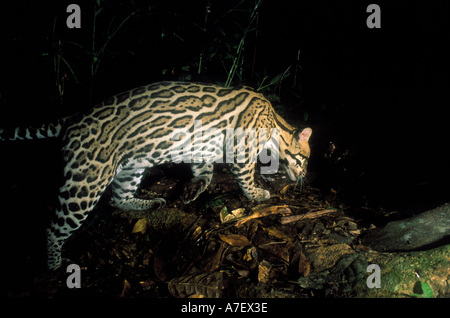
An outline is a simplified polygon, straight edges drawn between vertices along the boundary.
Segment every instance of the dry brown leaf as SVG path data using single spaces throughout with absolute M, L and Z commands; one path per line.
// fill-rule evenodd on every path
M 140 218 L 135 224 L 133 228 L 132 233 L 139 233 L 143 234 L 146 232 L 147 228 L 147 219 L 145 218 Z
M 259 264 L 258 269 L 258 281 L 262 283 L 266 283 L 270 280 L 269 277 L 270 271 L 272 267 L 267 261 L 263 261 Z
M 256 259 L 257 261 L 258 257 L 256 247 L 252 246 L 254 247 L 248 248 L 245 255 L 243 255 L 243 260 L 246 261 L 250 261 L 254 259 Z
M 122 291 L 119 297 L 122 298 L 126 297 L 130 294 L 131 288 L 131 284 L 125 279 L 124 279 Z
M 246 278 L 250 275 L 250 271 L 245 269 L 236 269 L 236 271 L 239 275 L 242 278 Z
M 289 251 L 286 246 L 287 245 L 283 242 L 273 242 L 265 244 L 259 245 L 259 248 L 269 253 L 273 256 L 279 261 L 281 261 L 287 264 L 289 264 Z
M 301 252 L 300 251 L 299 259 L 298 270 L 299 274 L 301 274 L 306 277 L 307 276 L 310 274 L 311 270 L 311 265 L 309 261 L 307 259 L 305 255 Z
M 345 255 L 354 253 L 354 251 L 349 245 L 341 243 L 343 244 L 336 244 L 328 246 L 321 246 L 312 250 L 308 252 L 308 256 L 314 269 L 314 271 L 320 272 L 328 269 L 333 267 L 341 258 L 341 257 Z
M 252 219 L 263 217 L 270 215 L 279 214 L 287 215 L 292 213 L 292 212 L 288 207 L 288 205 L 283 205 L 281 206 L 272 206 L 256 211 L 252 214 L 249 216 L 243 218 L 236 222 L 235 226 L 237 227 L 243 224 Z
M 194 231 L 191 238 L 193 242 L 194 241 L 197 240 L 200 236 L 201 234 L 202 236 L 203 231 L 201 226 L 198 226 Z
M 215 272 L 211 273 L 206 273 L 198 275 L 190 276 L 184 276 L 175 278 L 170 281 L 168 287 L 169 291 L 174 297 L 181 298 L 185 298 L 194 295 L 202 295 L 208 298 L 219 298 L 222 294 L 222 290 L 224 289 L 224 285 L 223 274 L 220 272 Z
M 221 223 L 226 223 L 234 220 L 243 216 L 244 216 L 245 212 L 245 209 L 243 208 L 239 208 L 234 210 L 230 213 L 227 212 L 224 216 L 221 211 L 220 216 Z
M 187 297 L 189 298 L 207 298 L 203 295 L 199 294 L 195 294 L 193 295 Z
M 227 246 L 223 241 L 218 248 L 211 254 L 210 254 L 204 262 L 203 271 L 210 272 L 215 271 L 221 264 L 223 255 L 225 250 Z
M 292 239 L 284 232 L 276 228 L 272 227 L 270 228 L 262 227 L 262 228 L 269 236 L 280 239 L 284 241 L 292 241 Z
M 223 241 L 232 246 L 239 247 L 243 247 L 251 245 L 251 242 L 244 236 L 235 234 L 225 235 L 219 234 L 219 238 Z
M 280 194 L 281 194 L 285 195 L 289 190 L 290 187 L 291 189 L 292 185 L 288 185 L 284 187 L 280 192 Z

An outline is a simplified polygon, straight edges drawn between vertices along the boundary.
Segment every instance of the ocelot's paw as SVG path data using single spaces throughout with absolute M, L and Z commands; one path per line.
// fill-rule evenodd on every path
M 154 210 L 162 208 L 166 205 L 166 200 L 162 198 L 147 199 L 133 198 L 121 198 L 117 199 L 113 199 L 109 202 L 112 206 L 120 209 L 126 211 L 137 211 Z
M 154 198 L 156 199 L 152 199 L 150 203 L 151 205 L 150 209 L 158 209 L 163 208 L 166 204 L 166 200 L 162 198 Z
M 203 192 L 204 192 L 209 183 L 207 178 L 199 177 L 192 178 L 190 182 L 185 184 L 181 198 L 182 202 L 185 204 L 187 204 L 197 199 L 198 196 Z
M 255 191 L 251 194 L 253 195 L 247 195 L 247 198 L 251 200 L 254 200 L 258 202 L 264 201 L 270 199 L 270 192 L 264 189 L 260 188 L 255 188 Z

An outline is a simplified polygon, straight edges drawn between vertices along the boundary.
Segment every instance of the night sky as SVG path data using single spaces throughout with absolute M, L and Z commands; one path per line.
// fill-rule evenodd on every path
M 314 185 L 323 186 L 325 191 L 338 186 L 340 173 L 334 174 L 324 161 L 323 156 L 330 141 L 352 154 L 343 168 L 353 177 L 343 176 L 349 180 L 350 190 L 363 187 L 375 202 L 395 206 L 432 205 L 450 200 L 449 171 L 449 131 L 448 127 L 449 55 L 446 47 L 449 42 L 449 3 L 444 1 L 282 1 L 265 0 L 259 9 L 256 30 L 250 31 L 246 39 L 244 77 L 241 82 L 237 77 L 233 83 L 257 86 L 264 74 L 273 77 L 291 66 L 291 74 L 278 91 L 289 118 L 302 123 L 308 115 L 305 125 L 313 127 L 311 169 L 317 177 Z M 224 43 L 235 43 L 247 22 L 250 8 L 256 1 L 210 1 L 210 11 L 205 22 L 207 1 L 102 1 L 103 11 L 97 19 L 98 49 L 104 39 L 104 35 L 134 10 L 142 10 L 127 22 L 110 42 L 100 62 L 95 78 L 90 82 L 90 65 L 92 58 L 79 47 L 91 48 L 93 1 L 77 2 L 82 9 L 81 30 L 65 28 L 67 1 L 40 1 L 22 0 L 0 5 L 1 22 L 0 65 L 0 126 L 8 126 L 39 121 L 87 109 L 89 105 L 118 92 L 151 82 L 177 79 L 188 74 L 194 81 L 225 82 L 226 76 L 222 66 L 213 59 L 199 75 L 196 68 L 200 54 L 224 54 L 223 46 L 213 46 L 214 40 L 222 37 Z M 59 101 L 55 83 L 54 55 L 59 48 L 77 77 L 66 69 L 67 77 L 64 99 Z M 381 29 L 369 29 L 366 24 L 368 5 L 373 2 L 381 7 Z M 294 69 L 298 69 L 296 86 L 292 88 Z M 225 14 L 235 7 L 246 10 Z M 29 158 L 46 154 L 29 154 Z M 295 99 L 290 91 L 296 90 Z

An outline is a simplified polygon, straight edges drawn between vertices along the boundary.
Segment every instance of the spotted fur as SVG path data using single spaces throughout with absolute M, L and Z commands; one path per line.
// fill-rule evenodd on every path
M 141 87 L 110 97 L 84 114 L 59 120 L 54 123 L 39 127 L 4 131 L 0 129 L 0 140 L 15 140 L 54 137 L 60 137 L 62 141 L 62 152 L 64 164 L 64 182 L 60 189 L 55 215 L 48 230 L 48 268 L 55 269 L 61 265 L 61 248 L 66 239 L 79 228 L 89 213 L 95 206 L 108 186 L 112 188 L 111 205 L 126 210 L 145 210 L 163 207 L 166 201 L 161 198 L 146 200 L 134 197 L 146 168 L 169 162 L 177 162 L 190 159 L 193 176 L 190 184 L 186 185 L 182 199 L 184 203 L 192 202 L 206 189 L 212 178 L 213 162 L 223 162 L 225 157 L 226 129 L 266 129 L 269 138 L 277 128 L 279 132 L 279 139 L 268 138 L 265 146 L 271 148 L 273 153 L 278 154 L 280 162 L 291 179 L 295 181 L 305 176 L 310 150 L 308 142 L 311 133 L 310 127 L 298 132 L 275 112 L 269 101 L 260 94 L 247 87 L 226 88 L 208 84 L 173 82 L 163 82 Z M 269 192 L 254 185 L 255 162 L 248 160 L 244 162 L 230 162 L 230 169 L 246 197 L 252 200 L 261 201 L 271 198 Z M 197 143 L 190 138 L 174 138 L 174 134 L 181 129 L 195 137 L 199 133 L 201 143 Z M 243 149 L 231 144 L 234 154 L 244 151 L 249 156 L 249 144 L 258 145 L 258 139 L 248 138 L 247 147 Z M 190 151 L 187 155 L 175 157 L 172 150 L 181 146 Z M 214 127 L 223 133 L 214 134 L 210 132 Z M 201 122 L 201 129 L 196 129 L 196 123 Z

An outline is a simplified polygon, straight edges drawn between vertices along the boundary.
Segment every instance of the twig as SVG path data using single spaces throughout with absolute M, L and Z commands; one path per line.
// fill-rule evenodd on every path
M 288 205 L 283 205 L 281 206 L 273 206 L 257 211 L 250 215 L 246 217 L 241 218 L 240 220 L 236 222 L 235 226 L 237 227 L 243 224 L 252 219 L 263 217 L 270 215 L 279 214 L 288 215 L 286 214 L 291 214 L 292 212 L 288 207 Z
M 293 222 L 300 220 L 317 218 L 327 214 L 336 212 L 339 210 L 337 209 L 323 209 L 325 210 L 321 210 L 314 212 L 305 214 L 297 215 L 282 217 L 280 221 L 282 223 L 280 224 L 285 224 Z

